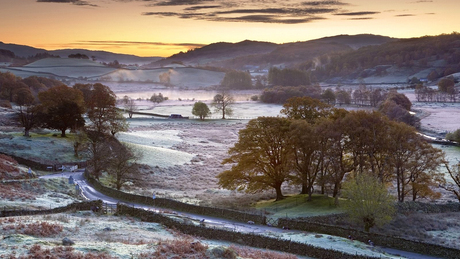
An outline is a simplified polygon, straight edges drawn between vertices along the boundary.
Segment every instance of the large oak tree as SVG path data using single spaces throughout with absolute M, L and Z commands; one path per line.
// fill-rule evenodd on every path
M 70 128 L 76 128 L 84 126 L 84 120 L 82 116 L 85 113 L 83 96 L 81 91 L 72 88 L 65 85 L 55 87 L 51 88 L 44 92 L 40 92 L 38 96 L 41 103 L 41 109 L 43 113 L 43 121 L 45 126 L 49 128 L 60 130 L 62 138 L 66 136 L 65 131 Z
M 220 186 L 227 189 L 235 190 L 244 190 L 248 192 L 257 192 L 268 189 L 274 189 L 276 192 L 276 200 L 284 199 L 281 189 L 282 184 L 289 179 L 289 175 L 291 167 L 292 150 L 289 144 L 290 120 L 278 117 L 259 117 L 248 122 L 247 127 L 239 132 L 239 141 L 228 152 L 230 156 L 222 162 L 225 164 L 232 164 L 232 168 L 219 174 L 218 177 Z
M 88 117 L 91 123 L 90 127 L 98 132 L 102 133 L 106 133 L 110 131 L 110 125 L 113 120 L 119 119 L 119 116 L 117 116 L 116 101 L 116 96 L 112 90 L 109 87 L 99 83 L 95 83 L 92 87 L 91 95 L 87 103 L 88 111 Z

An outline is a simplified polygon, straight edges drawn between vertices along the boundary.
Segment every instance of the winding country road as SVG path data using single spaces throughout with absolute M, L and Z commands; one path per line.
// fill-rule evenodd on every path
M 274 233 L 306 234 L 307 232 L 296 230 L 290 230 L 262 225 L 257 225 L 245 223 L 219 218 L 174 211 L 168 209 L 168 212 L 177 217 L 202 222 L 210 227 L 215 227 L 245 233 L 253 233 L 257 234 L 270 233 Z M 122 203 L 134 207 L 152 211 L 161 212 L 162 210 L 157 207 L 131 203 L 123 202 L 117 199 L 105 195 L 99 192 L 89 185 L 83 175 L 82 169 L 75 172 L 65 172 L 54 174 L 41 176 L 39 177 L 44 179 L 57 178 L 67 178 L 72 177 L 79 191 L 81 196 L 88 200 L 101 200 L 105 203 L 112 204 Z M 392 255 L 392 258 L 423 259 L 441 259 L 441 258 L 418 254 L 390 248 L 383 248 L 379 247 L 378 249 Z M 385 255 L 382 252 L 381 256 L 385 259 Z M 374 247 L 368 249 L 375 251 Z

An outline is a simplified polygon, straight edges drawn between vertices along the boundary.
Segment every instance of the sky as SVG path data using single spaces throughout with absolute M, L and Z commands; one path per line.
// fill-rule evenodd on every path
M 456 32 L 460 32 L 460 0 L 259 0 L 73 0 L 0 0 L 0 41 L 4 42 L 31 46 L 51 50 L 67 48 L 81 48 L 142 56 L 167 56 L 217 42 L 239 42 L 245 40 L 265 41 L 279 43 L 302 41 L 343 34 L 353 35 L 360 34 L 374 34 L 399 38 L 407 38 Z

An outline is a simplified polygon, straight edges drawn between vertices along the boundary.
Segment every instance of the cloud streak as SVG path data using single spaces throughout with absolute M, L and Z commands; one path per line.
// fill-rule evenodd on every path
M 154 42 L 149 42 L 129 41 L 80 41 L 74 44 L 85 45 L 99 45 L 97 46 L 103 45 L 108 46 L 106 45 L 117 46 L 131 46 L 129 45 L 138 46 L 142 45 L 149 46 L 165 46 L 184 47 L 188 47 L 197 48 L 202 47 L 206 44 L 188 43 L 176 43 Z
M 417 16 L 414 14 L 401 14 L 399 15 L 395 15 L 395 17 L 408 17 Z
M 167 1 L 162 1 L 155 3 L 151 4 L 154 6 L 177 6 L 192 5 L 196 5 L 208 2 L 212 2 L 215 0 L 169 0 Z
M 92 4 L 86 1 L 80 0 L 37 0 L 37 2 L 44 3 L 69 3 L 74 5 L 83 6 L 87 6 L 98 7 L 98 5 Z
M 360 16 L 369 15 L 378 14 L 381 12 L 367 11 L 362 11 L 358 12 L 352 12 L 338 13 L 334 15 L 345 16 Z

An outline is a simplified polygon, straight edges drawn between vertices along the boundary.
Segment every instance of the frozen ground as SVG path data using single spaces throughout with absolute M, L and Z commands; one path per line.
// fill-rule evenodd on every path
M 159 244 L 169 241 L 188 239 L 190 240 L 180 245 L 185 245 L 191 242 L 200 242 L 208 247 L 208 250 L 218 247 L 238 247 L 251 250 L 258 250 L 227 242 L 188 237 L 174 231 L 165 228 L 161 224 L 142 222 L 137 219 L 128 217 L 118 217 L 94 214 L 88 211 L 65 214 L 59 214 L 39 216 L 11 217 L 0 219 L 0 226 L 4 229 L 0 236 L 0 259 L 12 254 L 16 256 L 26 255 L 33 245 L 37 244 L 43 248 L 51 248 L 61 244 L 64 237 L 70 238 L 76 244 L 72 246 L 76 252 L 106 253 L 117 258 L 138 258 L 141 253 L 146 253 L 153 255 Z M 265 236 L 294 241 L 353 254 L 358 254 L 383 258 L 401 258 L 384 253 L 380 249 L 372 247 L 360 242 L 332 236 L 307 233 L 289 233 L 265 232 Z M 47 236 L 41 236 L 34 234 L 24 234 L 23 231 L 29 229 L 31 224 L 43 222 L 62 227 L 62 232 Z M 308 257 L 286 256 L 271 257 L 267 255 L 263 258 L 278 258 L 282 259 L 297 258 L 306 258 Z M 250 256 L 249 258 L 262 258 Z

